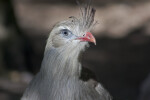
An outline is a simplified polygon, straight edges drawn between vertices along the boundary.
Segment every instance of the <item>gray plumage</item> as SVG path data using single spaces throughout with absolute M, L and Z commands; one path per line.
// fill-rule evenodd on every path
M 87 80 L 83 80 L 81 71 L 82 72 L 83 68 L 80 61 L 79 60 L 81 53 L 86 49 L 84 48 L 88 46 L 88 42 L 83 40 L 82 41 L 80 40 L 85 34 L 86 33 L 90 31 L 94 24 L 94 19 L 95 9 L 91 8 L 88 4 L 82 8 L 81 9 L 81 16 L 78 20 L 76 17 L 71 17 L 71 19 L 57 23 L 52 30 L 46 44 L 43 61 L 39 72 L 31 82 L 27 88 L 21 100 L 111 100 L 111 98 L 108 92 L 97 82 L 93 79 L 87 78 Z

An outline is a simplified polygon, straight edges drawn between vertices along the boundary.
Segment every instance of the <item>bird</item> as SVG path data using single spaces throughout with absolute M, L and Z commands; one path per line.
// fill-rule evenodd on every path
M 85 50 L 89 47 L 90 43 L 94 43 L 96 46 L 96 40 L 94 36 L 91 32 L 91 31 L 95 24 L 96 23 L 94 19 L 95 14 L 96 10 L 88 4 L 84 4 L 86 5 L 80 6 L 80 17 L 78 18 L 74 16 L 69 17 L 67 20 L 61 21 L 56 24 L 52 29 L 48 37 L 47 42 L 44 53 L 44 55 L 40 70 L 27 87 L 21 99 L 22 100 L 112 100 L 112 98 L 107 90 L 97 81 L 96 76 L 92 71 L 82 65 L 81 59 L 83 54 Z

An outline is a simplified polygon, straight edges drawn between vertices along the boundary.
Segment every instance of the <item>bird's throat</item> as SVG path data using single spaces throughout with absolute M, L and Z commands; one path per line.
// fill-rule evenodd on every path
M 79 77 L 80 75 L 81 65 L 79 61 L 79 57 L 80 53 L 78 52 L 70 52 L 72 53 L 66 52 L 61 52 L 61 53 L 55 50 L 47 50 L 46 52 L 45 50 L 44 58 L 42 63 L 41 72 L 45 74 L 47 75 L 45 76 L 52 77 L 54 76 L 61 79 L 65 78 L 74 77 Z

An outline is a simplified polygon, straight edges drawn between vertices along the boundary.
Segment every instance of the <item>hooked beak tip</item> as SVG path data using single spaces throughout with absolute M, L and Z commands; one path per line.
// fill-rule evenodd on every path
M 93 41 L 94 45 L 96 45 L 96 42 L 95 37 Z

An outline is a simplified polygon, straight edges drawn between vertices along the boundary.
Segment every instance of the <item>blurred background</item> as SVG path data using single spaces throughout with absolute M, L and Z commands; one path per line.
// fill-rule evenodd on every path
M 86 52 L 84 56 L 84 60 L 83 64 L 85 65 L 95 72 L 99 80 L 110 93 L 113 96 L 114 100 L 150 100 L 150 0 L 92 0 L 93 6 L 97 9 L 95 18 L 98 23 L 94 28 L 92 32 L 95 36 L 97 40 L 97 45 L 95 46 L 91 44 L 91 46 Z M 79 8 L 77 5 L 75 0 L 9 0 L 0 0 L 0 100 L 19 100 L 21 96 L 27 85 L 33 77 L 39 70 L 42 61 L 43 55 L 44 50 L 47 38 L 50 31 L 54 24 L 62 20 L 68 19 L 69 16 L 79 16 Z

